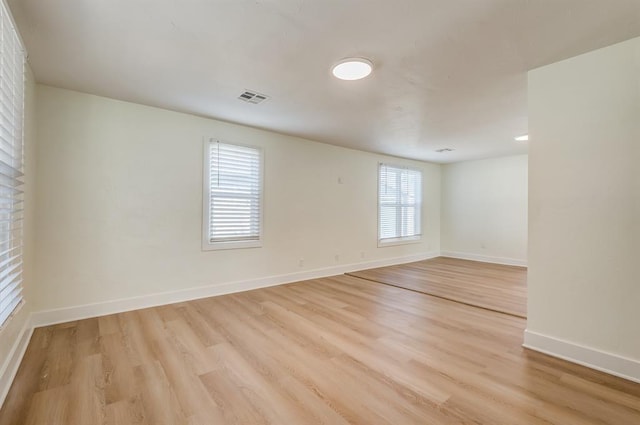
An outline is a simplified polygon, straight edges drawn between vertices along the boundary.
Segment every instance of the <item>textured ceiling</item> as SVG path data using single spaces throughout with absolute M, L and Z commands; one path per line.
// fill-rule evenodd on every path
M 526 71 L 640 35 L 640 0 L 187 0 L 9 0 L 11 7 L 28 50 L 30 64 L 39 83 L 225 120 L 357 149 L 438 162 L 447 162 L 527 152 L 527 144 L 514 142 L 513 137 L 527 132 Z M 374 64 L 374 73 L 366 79 L 354 82 L 339 81 L 331 76 L 330 69 L 335 62 L 349 56 L 368 57 Z M 236 100 L 246 88 L 270 95 L 269 101 L 254 105 Z M 435 153 L 436 148 L 455 148 L 455 152 Z

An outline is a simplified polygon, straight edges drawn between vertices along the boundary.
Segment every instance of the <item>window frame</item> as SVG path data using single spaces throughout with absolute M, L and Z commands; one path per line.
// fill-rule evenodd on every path
M 221 139 L 210 137 L 205 137 L 203 141 L 203 195 L 202 202 L 203 206 L 202 223 L 202 251 L 210 251 L 236 249 L 257 248 L 262 247 L 264 228 L 264 170 L 265 156 L 263 147 L 253 145 L 238 143 L 232 143 Z M 210 198 L 211 194 L 210 185 L 210 158 L 209 151 L 211 144 L 216 142 L 236 146 L 254 149 L 258 151 L 260 160 L 259 183 L 259 197 L 260 201 L 259 214 L 260 214 L 258 222 L 259 225 L 258 240 L 238 240 L 215 242 L 211 242 L 209 238 L 210 210 Z
M 423 226 L 422 214 L 423 210 L 424 174 L 422 170 L 418 168 L 390 163 L 380 162 L 379 161 L 377 171 L 377 244 L 378 248 L 410 244 L 421 243 L 423 234 L 422 232 Z M 418 219 L 418 234 L 409 236 L 402 236 L 391 238 L 381 238 L 381 195 L 380 191 L 381 187 L 381 172 L 383 166 L 418 172 L 420 176 L 420 186 L 419 184 L 420 196 L 416 206 L 416 216 Z

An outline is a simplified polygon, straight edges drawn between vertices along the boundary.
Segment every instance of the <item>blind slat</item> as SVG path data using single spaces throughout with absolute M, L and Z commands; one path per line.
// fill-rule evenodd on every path
M 11 291 L 13 287 L 15 287 L 17 283 L 21 282 L 21 275 L 22 271 L 20 270 L 9 275 L 4 277 L 2 281 L 0 281 L 0 299 L 2 299 L 3 295 Z
M 19 256 L 21 255 L 16 255 L 11 257 L 10 257 L 0 262 L 0 271 L 3 271 L 7 269 L 12 267 L 14 262 L 21 257 Z
M 422 175 L 420 171 L 412 169 L 384 164 L 379 165 L 379 188 L 378 211 L 379 225 L 378 232 L 380 241 L 410 237 L 416 237 L 421 235 L 421 195 Z
M 0 327 L 22 301 L 22 231 L 19 222 L 23 219 L 22 202 L 23 150 L 24 78 L 24 51 L 6 5 L 4 1 L 0 6 L 1 49 L 0 72 L 0 273 Z
M 208 238 L 210 243 L 227 242 L 255 241 L 260 239 L 262 192 L 261 171 L 261 149 L 212 141 L 209 145 L 209 163 Z
M 0 301 L 0 323 L 4 323 L 9 317 L 20 303 L 22 300 L 22 290 L 19 284 L 18 287 L 11 293 L 7 294 L 7 296 Z

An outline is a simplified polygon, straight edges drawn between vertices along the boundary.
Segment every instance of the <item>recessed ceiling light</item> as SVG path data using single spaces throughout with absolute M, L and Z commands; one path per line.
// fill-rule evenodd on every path
M 524 135 L 516 137 L 515 138 L 516 141 L 528 141 L 529 139 L 528 133 Z
M 332 68 L 332 72 L 335 77 L 344 80 L 358 80 L 367 77 L 372 71 L 372 64 L 369 60 L 361 58 L 348 58 L 340 61 Z

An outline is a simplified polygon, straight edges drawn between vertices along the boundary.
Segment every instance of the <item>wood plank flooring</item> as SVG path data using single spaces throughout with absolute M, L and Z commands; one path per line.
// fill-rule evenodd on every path
M 447 424 L 525 425 L 530 424 L 587 425 L 604 424 L 627 425 L 640 424 L 640 385 L 523 349 L 521 343 L 526 320 L 348 276 L 339 276 L 113 315 L 36 329 L 17 377 L 0 414 L 0 425 L 68 425 L 119 424 L 169 425 L 256 424 L 308 425 Z
M 442 257 L 411 263 L 354 272 L 347 274 L 375 282 L 390 285 L 423 293 L 478 307 L 526 318 L 526 268 L 522 267 L 493 264 Z

